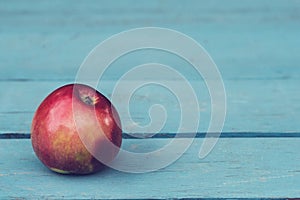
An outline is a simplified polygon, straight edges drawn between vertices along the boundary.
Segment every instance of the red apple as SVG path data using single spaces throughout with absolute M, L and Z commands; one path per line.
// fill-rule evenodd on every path
M 31 132 L 31 139 L 33 148 L 37 156 L 41 161 L 45 165 L 52 170 L 59 173 L 68 174 L 87 174 L 96 172 L 103 169 L 104 165 L 113 160 L 117 154 L 122 140 L 122 133 L 120 120 L 117 111 L 108 99 L 100 93 L 89 86 L 81 84 L 70 84 L 59 88 L 50 94 L 40 105 L 35 113 L 32 123 Z

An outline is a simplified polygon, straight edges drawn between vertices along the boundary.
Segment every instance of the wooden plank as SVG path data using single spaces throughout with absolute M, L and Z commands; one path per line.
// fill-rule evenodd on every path
M 201 1 L 189 1 L 189 5 L 178 1 L 174 2 L 169 0 L 162 2 L 157 0 L 149 2 L 137 3 L 131 0 L 128 0 L 117 4 L 113 2 L 98 3 L 97 1 L 91 1 L 88 5 L 82 2 L 78 2 L 75 4 L 70 0 L 62 2 L 57 1 L 51 2 L 46 2 L 32 1 L 31 5 L 27 3 L 20 3 L 16 0 L 8 2 L 1 1 L 1 22 L 6 23 L 3 28 L 9 28 L 9 31 L 17 31 L 21 29 L 24 31 L 58 32 L 62 30 L 67 31 L 78 30 L 78 28 L 85 29 L 106 31 L 106 27 L 120 27 L 124 26 L 150 24 L 156 22 L 175 25 L 188 26 L 200 24 L 204 24 L 214 26 L 214 24 L 221 24 L 225 25 L 229 21 L 234 23 L 240 23 L 248 19 L 248 23 L 243 26 L 265 23 L 273 24 L 277 22 L 287 22 L 292 23 L 297 21 L 297 12 L 300 6 L 298 0 L 292 0 L 287 3 L 283 0 L 275 0 L 271 3 L 266 0 L 247 0 L 243 2 L 235 0 L 231 0 L 225 5 L 220 5 L 218 0 L 214 0 L 209 2 Z
M 177 29 L 189 35 L 202 44 L 206 48 L 218 65 L 225 83 L 228 100 L 228 113 L 224 131 L 259 132 L 271 131 L 276 132 L 298 132 L 299 128 L 295 119 L 299 116 L 299 107 L 298 82 L 300 74 L 298 65 L 299 61 L 300 33 L 298 15 L 300 7 L 298 1 L 281 1 L 257 1 L 229 1 L 222 6 L 216 1 L 204 2 L 194 1 L 184 6 L 178 3 L 154 1 L 138 4 L 127 1 L 120 3 L 91 4 L 87 5 L 80 2 L 75 4 L 68 1 L 60 2 L 44 2 L 22 3 L 15 1 L 1 2 L 0 11 L 0 58 L 1 62 L 0 85 L 0 133 L 29 133 L 31 119 L 34 111 L 40 102 L 49 92 L 63 84 L 72 82 L 83 59 L 94 46 L 113 34 L 133 27 L 153 25 Z M 165 63 L 179 70 L 190 80 L 199 80 L 183 61 L 161 52 L 151 52 L 147 51 L 129 55 L 115 63 L 105 79 L 110 80 L 117 79 L 121 74 L 132 67 L 142 63 L 151 62 Z M 208 94 L 201 93 L 201 103 L 205 110 L 201 110 L 202 121 L 198 131 L 203 132 L 208 127 L 209 111 L 209 101 Z M 139 100 L 133 108 L 134 118 L 140 123 L 147 123 L 149 119 L 146 113 L 148 108 L 145 102 Z M 174 120 L 166 125 L 164 132 L 175 132 L 178 123 Z M 131 125 L 125 117 L 126 132 L 130 132 Z M 173 117 L 177 109 L 171 108 L 169 116 Z M 105 86 L 104 92 L 108 97 L 111 92 Z M 164 98 L 163 103 L 170 105 L 169 98 Z M 205 90 L 203 84 L 198 88 L 200 92 Z M 150 103 L 155 102 L 153 98 L 147 99 Z
M 181 3 L 168 1 L 162 2 L 156 0 L 139 4 L 128 1 L 120 3 L 91 3 L 87 5 L 81 2 L 75 4 L 71 1 L 57 2 L 47 2 L 32 1 L 32 3 L 21 3 L 17 1 L 0 1 L 0 52 L 1 68 L 0 81 L 9 79 L 18 80 L 22 79 L 73 80 L 78 68 L 89 51 L 99 43 L 113 34 L 136 27 L 151 26 L 158 26 L 175 29 L 189 35 L 204 46 L 216 62 L 225 78 L 299 78 L 299 71 L 298 64 L 300 60 L 298 55 L 300 43 L 299 15 L 300 5 L 298 1 L 291 1 L 287 3 L 283 0 L 270 1 L 250 0 L 242 1 L 230 0 L 225 5 L 221 5 L 216 1 L 205 2 L 201 1 L 192 1 L 185 5 Z M 133 65 L 137 62 L 145 62 L 145 56 L 135 56 L 127 61 Z M 175 65 L 177 60 L 170 60 L 169 65 Z M 154 61 L 157 56 L 152 56 Z M 156 58 L 161 61 L 161 57 Z
M 202 44 L 206 48 L 218 65 L 225 83 L 228 100 L 228 113 L 224 131 L 259 132 L 271 131 L 276 132 L 298 132 L 299 128 L 295 119 L 299 116 L 299 107 L 298 82 L 300 75 L 299 61 L 300 33 L 298 15 L 300 7 L 298 1 L 281 1 L 257 1 L 229 1 L 222 6 L 216 1 L 204 2 L 194 1 L 184 6 L 178 3 L 154 1 L 138 4 L 127 1 L 120 3 L 91 4 L 87 5 L 79 2 L 75 4 L 69 1 L 59 2 L 44 2 L 22 3 L 15 1 L 1 2 L 0 11 L 1 16 L 0 21 L 0 70 L 0 133 L 29 133 L 30 124 L 33 113 L 39 103 L 49 92 L 63 84 L 72 82 L 83 59 L 94 46 L 113 34 L 133 27 L 153 25 L 177 29 L 189 35 Z M 185 63 L 180 59 L 158 52 L 145 51 L 130 55 L 116 62 L 108 73 L 106 79 L 111 80 L 116 79 L 130 68 L 139 64 L 149 62 L 156 62 L 168 64 L 181 71 L 190 80 L 199 80 Z M 209 111 L 209 99 L 207 93 L 200 93 L 202 106 L 206 109 L 201 111 L 202 121 L 198 131 L 203 132 L 208 127 Z M 145 102 L 139 100 L 133 108 L 134 118 L 140 123 L 147 123 L 149 119 L 146 113 L 148 108 Z M 164 132 L 175 132 L 178 124 L 175 120 L 166 125 Z M 131 125 L 125 117 L 126 132 L 130 132 Z M 171 108 L 169 116 L 173 117 L 177 109 Z M 104 92 L 108 97 L 111 92 L 104 86 Z M 169 98 L 164 98 L 163 103 L 170 105 Z M 205 90 L 203 84 L 198 88 L 200 92 Z M 147 99 L 150 103 L 155 102 L 153 98 Z
M 298 79 L 300 75 L 298 64 L 300 59 L 297 55 L 300 44 L 300 30 L 296 29 L 285 29 L 286 33 L 281 33 L 276 32 L 276 26 L 266 32 L 257 33 L 250 30 L 236 30 L 233 34 L 215 33 L 221 30 L 212 30 L 202 34 L 191 31 L 182 32 L 197 40 L 209 53 L 216 63 L 224 79 L 288 79 L 293 78 Z M 1 70 L 0 81 L 15 80 L 54 80 L 73 81 L 81 63 L 88 54 L 95 46 L 117 32 L 111 30 L 110 34 L 104 35 L 100 33 L 88 34 L 83 34 L 73 39 L 73 35 L 65 33 L 47 35 L 33 34 L 25 34 L 21 36 L 17 34 L 4 33 L 0 33 L 0 58 L 2 62 L 0 66 Z M 176 68 L 180 67 L 180 72 L 189 74 L 194 79 L 193 75 L 189 70 L 189 66 L 181 60 L 168 55 L 158 55 L 162 53 L 156 51 L 150 52 L 136 52 L 126 58 L 121 59 L 113 65 L 119 70 L 127 71 L 138 64 L 153 62 L 164 63 Z M 118 76 L 121 73 L 116 70 L 107 76 L 116 79 L 115 72 Z M 275 41 L 281 37 L 288 37 L 288 40 Z M 231 41 L 235 41 L 233 45 Z
M 224 81 L 227 95 L 227 115 L 223 131 L 226 132 L 271 132 L 288 133 L 300 131 L 297 119 L 299 118 L 300 112 L 300 105 L 294 102 L 300 102 L 299 86 L 300 80 L 275 80 L 230 80 Z M 42 100 L 53 90 L 68 82 L 49 82 L 45 81 L 36 83 L 37 82 L 27 82 L 0 82 L 0 133 L 29 133 L 32 119 L 34 112 Z M 132 102 L 129 107 L 133 118 L 137 123 L 145 125 L 149 123 L 148 109 L 153 105 L 158 103 L 164 106 L 167 111 L 167 120 L 165 126 L 161 131 L 167 133 L 176 133 L 178 128 L 180 112 L 180 108 L 175 98 L 164 90 L 154 90 L 150 87 L 145 87 L 132 97 Z M 198 132 L 206 132 L 210 118 L 210 98 L 204 82 L 199 82 L 191 82 L 197 92 L 200 106 L 200 124 Z M 127 103 L 122 100 L 125 93 L 119 95 L 115 102 L 122 117 L 122 123 L 124 128 L 124 132 L 130 133 L 134 132 L 133 125 L 129 117 L 125 115 L 125 111 L 128 107 Z M 106 81 L 98 89 L 110 98 L 112 89 L 114 82 Z M 185 127 L 185 132 L 192 132 L 196 131 Z M 188 102 L 188 95 L 182 100 Z M 186 110 L 192 113 L 194 110 Z
M 250 30 L 233 30 L 233 33 L 224 33 L 219 30 L 209 30 L 205 33 L 199 33 L 192 30 L 182 32 L 197 40 L 209 53 L 216 63 L 224 79 L 246 79 L 299 78 L 300 75 L 298 66 L 299 60 L 298 56 L 300 40 L 298 36 L 300 33 L 300 29 L 292 29 L 286 28 L 284 33 L 276 32 L 278 26 L 275 26 L 270 30 L 259 32 L 253 32 Z M 112 30 L 109 34 L 98 33 L 88 34 L 81 34 L 75 38 L 72 34 L 63 32 L 58 34 L 43 35 L 34 33 L 21 35 L 8 33 L 0 33 L 0 49 L 1 69 L 0 80 L 61 80 L 72 81 L 84 59 L 95 46 L 117 32 Z M 136 52 L 126 58 L 122 59 L 115 64 L 116 67 L 125 71 L 139 64 L 150 62 L 164 63 L 174 67 L 181 66 L 180 72 L 184 73 L 188 73 L 188 65 L 173 57 L 153 52 L 146 56 L 149 52 Z M 277 41 L 280 37 L 289 38 L 285 40 Z M 109 76 L 116 78 L 112 72 Z
M 222 138 L 217 144 L 209 156 L 202 160 L 198 159 L 198 152 L 203 139 L 197 139 L 186 153 L 176 162 L 166 168 L 154 172 L 143 174 L 128 174 L 109 169 L 90 176 L 70 176 L 58 175 L 49 171 L 36 158 L 31 147 L 30 140 L 0 140 L 0 199 L 19 198 L 40 198 L 59 199 L 64 198 L 68 199 L 77 198 L 113 199 L 172 198 L 199 198 L 203 197 L 226 198 L 273 198 L 300 197 L 300 155 L 299 150 L 300 138 L 274 138 L 228 139 Z M 168 139 L 159 139 L 137 140 L 125 139 L 122 148 L 132 151 L 150 151 L 161 147 L 167 143 Z

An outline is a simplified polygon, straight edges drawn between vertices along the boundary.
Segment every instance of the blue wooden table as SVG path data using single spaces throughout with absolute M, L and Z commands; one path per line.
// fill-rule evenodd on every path
M 115 3 L 106 1 L 4 1 L 0 2 L 0 174 L 0 199 L 117 199 L 212 198 L 293 198 L 300 197 L 300 61 L 300 0 L 286 0 L 206 1 L 119 1 Z M 210 98 L 204 83 L 183 67 L 183 72 L 193 84 L 197 85 L 201 119 L 195 140 L 189 149 L 175 162 L 167 167 L 153 172 L 138 174 L 126 173 L 111 169 L 89 176 L 71 176 L 59 175 L 50 171 L 39 162 L 32 149 L 30 139 L 30 127 L 34 112 L 42 100 L 53 90 L 65 84 L 73 82 L 80 65 L 91 50 L 102 41 L 113 35 L 125 30 L 147 26 L 156 26 L 177 30 L 193 38 L 207 50 L 217 65 L 222 76 L 226 90 L 227 102 L 227 116 L 221 136 L 216 146 L 207 157 L 199 160 L 198 153 L 210 120 Z M 166 106 L 170 118 L 160 133 L 152 138 L 144 139 L 135 139 L 130 136 L 132 125 L 127 118 L 121 118 L 124 129 L 123 148 L 134 151 L 150 151 L 163 145 L 176 133 L 178 108 L 173 106 L 173 99 L 156 90 L 148 88 L 140 91 L 130 107 L 133 119 L 139 124 L 146 125 L 149 121 L 148 110 L 151 105 L 159 103 Z M 132 66 L 149 62 L 167 63 L 171 66 L 186 66 L 184 62 L 160 52 L 142 51 L 114 63 L 116 67 L 122 65 L 125 72 Z M 111 82 L 119 77 L 122 72 L 112 69 L 99 89 L 110 99 L 111 91 Z M 189 130 L 188 126 L 182 134 L 188 137 Z M 122 103 L 122 94 L 120 94 L 120 106 L 129 106 Z M 147 131 L 136 134 L 153 134 Z

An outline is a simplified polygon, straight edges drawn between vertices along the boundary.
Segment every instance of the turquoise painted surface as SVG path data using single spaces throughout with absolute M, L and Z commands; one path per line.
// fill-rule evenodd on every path
M 224 81 L 225 83 L 227 98 L 227 116 L 223 131 L 229 132 L 300 132 L 298 120 L 300 115 L 300 105 L 299 80 L 295 79 L 283 80 L 273 79 L 271 80 L 230 80 Z M 49 81 L 31 82 L 0 82 L 0 92 L 5 95 L 1 96 L 0 101 L 0 127 L 1 133 L 29 133 L 32 119 L 35 110 L 40 103 L 51 91 L 60 86 L 71 82 L 57 81 L 53 82 Z M 144 124 L 149 123 L 149 115 L 148 111 L 151 105 L 159 103 L 167 108 L 169 120 L 162 132 L 176 132 L 178 125 L 180 113 L 179 107 L 176 107 L 173 96 L 150 88 L 145 88 L 138 93 L 132 100 L 130 110 L 133 118 L 137 123 Z M 199 132 L 206 132 L 210 118 L 210 98 L 203 82 L 191 82 L 195 84 L 198 83 L 196 89 L 200 90 L 199 96 L 201 110 Z M 109 97 L 111 93 L 110 89 L 114 82 L 105 82 L 100 87 L 102 92 Z M 128 117 L 121 119 L 126 132 L 131 132 L 131 123 Z M 126 103 L 122 101 L 122 93 L 115 103 L 123 110 L 128 107 Z M 186 132 L 192 131 L 187 127 Z M 193 113 L 193 110 L 188 111 Z
M 157 1 L 134 3 L 130 1 L 123 1 L 117 4 L 110 2 L 89 2 L 91 3 L 63 1 L 45 2 L 33 1 L 29 3 L 14 1 L 7 2 L 1 1 L 0 38 L 1 82 L 0 115 L 1 121 L 0 132 L 14 132 L 29 133 L 30 123 L 34 110 L 42 99 L 54 89 L 64 84 L 72 82 L 83 60 L 93 47 L 113 34 L 132 28 L 147 26 L 158 26 L 175 29 L 189 35 L 201 44 L 209 53 L 217 64 L 223 78 L 228 98 L 227 120 L 223 131 L 250 131 L 299 132 L 298 120 L 300 114 L 299 103 L 298 84 L 300 72 L 298 52 L 300 45 L 299 1 L 230 1 L 225 4 L 217 1 L 204 2 L 200 1 L 190 1 L 183 3 L 168 1 L 161 2 Z M 155 51 L 141 51 L 128 56 L 115 63 L 105 77 L 106 80 L 117 80 L 123 72 L 139 64 L 149 62 L 157 62 L 164 63 L 176 68 L 190 80 L 198 80 L 187 64 L 180 59 L 170 55 Z M 144 101 L 137 106 L 132 108 L 133 117 L 140 119 L 139 123 L 146 123 L 148 119 L 147 112 L 141 112 Z M 198 94 L 204 105 L 210 105 L 207 90 L 201 82 L 197 89 L 204 92 Z M 208 122 L 210 109 L 206 106 L 206 110 L 201 113 L 203 120 L 198 131 L 206 131 Z M 168 123 L 164 131 L 173 132 L 176 128 L 177 122 Z M 107 86 L 100 86 L 101 91 L 109 97 L 111 92 Z M 169 116 L 176 116 L 177 109 L 169 108 Z M 168 104 L 169 99 L 165 98 L 164 104 Z M 151 96 L 149 101 L 155 103 Z
M 34 156 L 29 139 L 9 140 L 0 139 L 0 198 L 82 198 L 116 199 L 134 198 L 233 197 L 277 197 L 300 197 L 299 168 L 300 155 L 298 150 L 300 146 L 299 138 L 284 138 L 284 136 L 299 135 L 300 97 L 300 56 L 300 1 L 296 0 L 270 0 L 188 1 L 120 1 L 116 2 L 102 1 L 13 1 L 0 1 L 0 133 L 29 134 L 32 116 L 39 103 L 54 89 L 64 84 L 73 82 L 78 69 L 86 55 L 99 43 L 112 35 L 128 29 L 147 26 L 158 26 L 177 30 L 193 38 L 205 48 L 217 64 L 224 81 L 227 97 L 227 116 L 223 131 L 239 135 L 255 135 L 253 138 L 222 138 L 212 153 L 204 160 L 199 160 L 197 156 L 202 139 L 198 139 L 189 151 L 172 166 L 153 173 L 139 175 L 125 174 L 111 170 L 92 176 L 84 177 L 58 176 L 45 169 Z M 177 57 L 157 51 L 139 51 L 117 61 L 106 74 L 105 81 L 99 88 L 106 96 L 110 97 L 112 84 L 124 72 L 136 65 L 151 61 L 167 64 L 177 69 L 188 78 L 199 92 L 198 96 L 201 107 L 201 122 L 198 132 L 206 132 L 210 116 L 210 98 L 203 80 L 190 71 L 190 66 Z M 148 110 L 150 105 L 160 103 L 167 108 L 169 118 L 162 132 L 175 133 L 178 125 L 178 110 L 173 97 L 153 88 L 145 88 L 137 93 L 130 108 L 133 117 L 137 123 L 145 124 L 149 122 Z M 137 147 L 145 150 L 156 147 L 168 139 L 126 140 L 124 148 Z M 122 119 L 126 132 L 131 132 L 131 125 L 127 117 Z M 269 134 L 280 135 L 280 138 L 255 138 Z M 126 107 L 120 93 L 119 107 Z
M 216 147 L 208 157 L 202 160 L 198 158 L 198 150 L 204 139 L 196 139 L 191 147 L 177 162 L 166 168 L 151 173 L 141 174 L 128 174 L 109 169 L 101 173 L 89 176 L 70 176 L 58 175 L 50 171 L 39 162 L 31 149 L 29 140 L 0 140 L 0 154 L 1 158 L 0 169 L 0 198 L 24 198 L 28 199 L 39 198 L 59 199 L 63 198 L 70 199 L 78 198 L 87 199 L 144 199 L 155 198 L 159 199 L 166 198 L 206 198 L 210 197 L 219 198 L 276 198 L 299 197 L 300 174 L 299 170 L 300 164 L 300 156 L 298 150 L 300 139 L 292 139 L 284 138 L 278 139 L 252 138 L 250 139 L 220 139 Z M 124 143 L 124 148 L 133 151 L 143 150 L 148 151 L 158 148 L 165 144 L 168 140 L 161 139 L 143 140 L 133 140 L 127 139 Z

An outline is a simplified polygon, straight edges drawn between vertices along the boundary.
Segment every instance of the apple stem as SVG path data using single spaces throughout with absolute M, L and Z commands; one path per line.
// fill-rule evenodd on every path
M 94 101 L 88 96 L 85 96 L 82 100 L 87 104 L 89 105 L 93 105 Z

